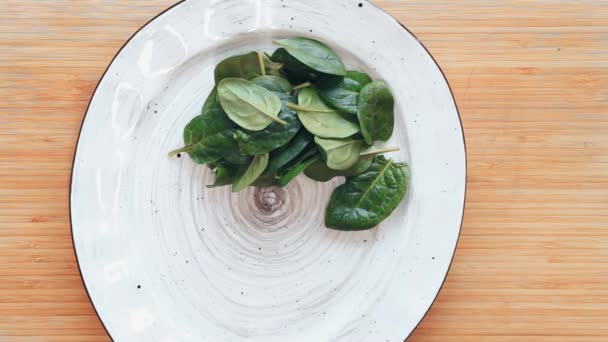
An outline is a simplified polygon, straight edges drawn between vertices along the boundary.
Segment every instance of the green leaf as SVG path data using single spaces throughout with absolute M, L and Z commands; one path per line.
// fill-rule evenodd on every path
M 231 120 L 241 127 L 253 131 L 259 131 L 264 129 L 274 122 L 282 124 L 286 124 L 284 120 L 277 118 L 281 108 L 281 101 L 276 94 L 264 88 L 246 80 L 234 78 L 225 78 L 218 85 L 218 96 L 222 107 Z
M 357 231 L 370 229 L 378 225 L 384 220 L 397 208 L 407 192 L 409 177 L 409 170 L 407 165 L 402 163 L 396 163 L 381 156 L 377 156 L 368 170 L 360 175 L 347 178 L 346 183 L 338 187 L 332 195 L 325 216 L 325 223 L 328 228 L 347 231 Z
M 200 164 L 205 164 L 225 158 L 231 162 L 237 164 L 248 163 L 248 157 L 241 155 L 236 141 L 234 137 L 235 130 L 237 126 L 229 119 L 220 106 L 214 89 L 208 97 L 202 110 L 202 114 L 196 117 L 185 127 L 183 136 L 186 147 L 174 151 L 170 154 L 176 154 L 180 152 L 187 152 L 194 162 Z
M 304 82 L 318 79 L 322 74 L 310 68 L 292 56 L 284 48 L 278 48 L 270 58 L 277 64 L 281 64 L 280 73 L 286 77 L 292 84 L 299 84 Z
M 298 99 L 298 105 L 287 104 L 288 107 L 297 111 L 299 119 L 307 130 L 314 135 L 325 138 L 345 138 L 351 136 L 359 131 L 358 124 L 348 119 L 343 115 L 326 106 L 320 98 L 315 90 L 310 88 L 301 89 Z
M 290 82 L 284 78 L 279 76 L 275 76 L 269 75 L 271 76 L 263 76 L 257 77 L 251 80 L 251 82 L 256 84 L 270 91 L 277 93 L 292 93 L 293 88 Z
M 272 152 L 267 172 L 273 173 L 273 176 L 281 171 L 300 155 L 303 151 L 311 149 L 314 145 L 313 137 L 305 130 L 301 130 L 288 144 Z
M 318 154 L 296 165 L 280 177 L 277 183 L 278 187 L 285 187 L 312 164 L 319 160 Z
M 265 70 L 267 75 L 277 76 L 281 76 L 281 69 L 283 68 L 283 64 L 272 61 L 270 57 L 264 53 L 263 57 L 263 61 L 265 68 Z
M 278 186 L 277 182 L 281 175 L 285 173 L 285 170 L 288 170 L 290 165 L 293 165 L 297 158 L 302 155 L 304 150 L 312 150 L 313 152 L 316 150 L 312 136 L 305 130 L 300 130 L 300 132 L 286 145 L 272 152 L 271 151 L 269 164 L 267 168 L 254 184 L 254 186 L 261 187 Z
M 341 171 L 331 169 L 326 165 L 324 161 L 319 159 L 309 166 L 304 172 L 307 177 L 318 182 L 327 182 L 333 179 L 333 178 L 341 176 Z
M 394 127 L 394 99 L 386 83 L 379 81 L 375 81 L 366 85 L 361 91 L 358 98 L 357 114 L 361 128 L 361 131 L 367 143 L 370 145 L 377 141 L 385 141 L 389 140 L 393 133 Z
M 250 53 L 232 56 L 220 62 L 216 67 L 214 73 L 216 84 L 219 84 L 220 81 L 227 78 L 235 78 L 250 79 L 262 75 L 262 67 L 260 63 L 260 55 L 256 52 L 248 52 Z
M 354 88 L 350 88 L 350 86 L 348 89 L 358 92 L 360 92 L 363 87 L 368 84 L 372 82 L 372 80 L 369 75 L 366 74 L 358 71 L 348 71 L 346 77 L 350 79 L 356 83 L 356 84 Z
M 345 77 L 332 76 L 321 78 L 316 84 L 320 97 L 327 103 L 333 107 L 346 113 L 357 115 L 357 103 L 359 93 L 364 86 L 372 81 L 366 74 L 353 71 L 348 71 Z
M 306 169 L 311 163 L 308 162 L 312 159 L 319 160 L 319 153 L 315 147 L 311 146 L 300 153 L 297 157 L 292 160 L 277 173 L 276 177 L 278 180 L 278 185 L 282 187 L 286 186 L 290 182 L 294 179 Z M 302 164 L 307 164 L 306 167 L 301 167 Z
M 216 177 L 215 181 L 213 185 L 208 185 L 207 188 L 214 188 L 226 186 L 231 185 L 235 178 L 243 174 L 248 167 L 248 165 L 236 165 L 229 163 L 225 161 L 219 161 L 211 170 L 215 173 Z
M 319 160 L 308 167 L 304 172 L 307 177 L 313 180 L 320 182 L 327 182 L 331 180 L 336 177 L 344 177 L 356 175 L 364 172 L 368 169 L 371 164 L 373 157 L 361 157 L 352 167 L 347 170 L 342 171 L 330 169 L 323 160 Z
M 311 39 L 300 37 L 285 38 L 274 42 L 283 48 L 292 56 L 307 66 L 315 70 L 323 73 L 343 76 L 346 75 L 346 69 L 343 63 L 337 54 L 333 50 L 323 43 Z
M 269 157 L 268 153 L 263 155 L 257 156 L 256 155 L 248 168 L 242 175 L 237 178 L 233 184 L 232 189 L 233 192 L 239 192 L 244 189 L 253 184 L 262 174 L 266 168 L 268 164 Z
M 221 165 L 215 167 L 215 181 L 213 185 L 208 185 L 207 188 L 215 188 L 224 186 L 232 184 L 233 179 L 232 178 L 230 174 L 230 169 Z
M 326 139 L 315 137 L 315 141 L 318 146 L 325 161 L 328 167 L 335 170 L 346 170 L 352 167 L 359 159 L 361 151 L 364 146 L 364 142 L 360 140 L 346 139 Z
M 287 123 L 283 125 L 276 123 L 271 123 L 266 129 L 259 131 L 255 131 L 237 130 L 236 138 L 242 153 L 249 155 L 258 155 L 267 153 L 276 149 L 288 143 L 298 132 L 301 128 L 301 124 L 297 117 L 296 113 L 284 105 L 278 117 Z
M 358 160 L 351 168 L 342 171 L 329 168 L 324 161 L 320 160 L 314 163 L 305 170 L 305 174 L 311 179 L 320 182 L 326 182 L 336 177 L 342 176 L 347 177 L 360 174 L 368 170 L 371 165 L 374 158 L 377 155 L 390 152 L 395 152 L 401 150 L 398 148 L 379 148 L 371 147 L 362 151 Z

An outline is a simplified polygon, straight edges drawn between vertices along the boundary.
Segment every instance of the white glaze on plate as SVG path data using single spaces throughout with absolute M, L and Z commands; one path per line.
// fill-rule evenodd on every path
M 182 2 L 154 20 L 134 36 L 112 63 L 94 95 L 83 126 L 75 159 L 71 195 L 72 232 L 82 274 L 93 302 L 107 330 L 116 341 L 402 341 L 414 328 L 434 300 L 450 264 L 461 224 L 465 183 L 465 156 L 462 133 L 455 104 L 443 75 L 423 47 L 394 20 L 365 1 L 361 8 L 358 1 L 203 0 Z M 396 133 L 388 145 L 402 147 L 402 151 L 389 156 L 410 163 L 413 176 L 408 198 L 386 222 L 372 231 L 350 233 L 327 230 L 323 224 L 323 210 L 336 183 L 315 183 L 302 176 L 285 189 L 249 190 L 233 195 L 229 188 L 206 189 L 213 177 L 206 167 L 194 165 L 187 157 L 168 159 L 165 153 L 180 146 L 183 126 L 198 113 L 212 86 L 214 65 L 228 55 L 253 49 L 274 50 L 270 39 L 298 34 L 319 39 L 333 47 L 351 68 L 365 71 L 388 82 L 397 99 Z

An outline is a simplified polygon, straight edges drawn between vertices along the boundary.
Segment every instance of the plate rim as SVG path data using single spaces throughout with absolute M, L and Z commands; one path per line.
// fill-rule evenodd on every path
M 124 49 L 133 39 L 136 35 L 159 17 L 176 7 L 188 1 L 189 0 L 180 0 L 163 10 L 151 18 L 135 31 L 131 35 L 116 52 L 99 78 L 90 98 L 82 117 L 74 148 L 72 162 L 68 192 L 69 221 L 72 246 L 80 279 L 88 299 L 92 306 L 95 313 L 105 332 L 112 341 L 115 341 L 101 317 L 95 304 L 92 299 L 90 292 L 84 279 L 75 241 L 72 216 L 72 200 L 74 175 L 76 158 L 84 124 L 92 102 L 97 92 L 102 81 L 117 58 Z M 465 132 L 460 111 L 453 90 L 447 77 L 444 71 L 431 52 L 417 36 L 401 22 L 389 12 L 385 11 L 370 1 L 366 1 L 367 4 L 387 15 L 387 17 L 411 35 L 416 41 L 426 52 L 440 72 L 448 88 L 458 117 L 464 151 L 464 193 L 463 193 L 461 221 L 458 229 L 458 233 L 449 263 L 437 292 L 428 308 L 405 338 L 406 342 L 427 316 L 437 300 L 445 284 L 450 271 L 453 265 L 455 256 L 460 240 L 466 207 L 468 184 L 468 158 Z

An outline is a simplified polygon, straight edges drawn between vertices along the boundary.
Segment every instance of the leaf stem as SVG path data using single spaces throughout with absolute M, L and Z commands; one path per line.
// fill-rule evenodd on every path
M 400 151 L 400 148 L 398 147 L 394 147 L 396 148 L 382 148 L 374 150 L 364 152 L 359 155 L 362 156 L 367 156 L 383 154 L 383 153 L 396 152 Z
M 266 76 L 266 71 L 262 53 L 258 51 L 257 54 L 261 70 L 261 72 L 262 76 Z
M 293 89 L 294 90 L 302 89 L 303 88 L 310 87 L 312 85 L 311 82 L 308 81 L 299 85 L 294 86 Z
M 173 151 L 169 152 L 168 155 L 170 157 L 172 157 L 180 153 L 189 151 L 194 145 L 189 145 Z
M 267 116 L 273 120 L 271 121 L 273 121 L 282 125 L 286 125 L 287 123 L 287 122 L 277 117 L 271 116 Z
M 309 112 L 328 113 L 334 113 L 334 110 L 328 109 L 313 109 L 304 107 L 294 104 L 287 102 L 285 103 L 287 107 L 293 110 L 305 112 Z

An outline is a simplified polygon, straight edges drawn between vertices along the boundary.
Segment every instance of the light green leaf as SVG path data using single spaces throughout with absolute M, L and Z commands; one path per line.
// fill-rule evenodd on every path
M 234 78 L 226 78 L 221 81 L 218 86 L 218 96 L 223 109 L 231 120 L 241 127 L 253 131 L 259 131 L 264 129 L 273 122 L 277 122 L 281 124 L 287 124 L 277 116 L 282 106 L 281 101 L 276 94 L 258 85 L 246 80 Z
M 292 93 L 293 88 L 290 82 L 284 78 L 279 76 L 267 75 L 269 76 L 263 76 L 257 77 L 251 80 L 251 82 L 263 87 L 268 90 L 279 93 Z
M 246 188 L 254 183 L 262 174 L 266 168 L 268 164 L 269 158 L 268 154 L 255 156 L 249 167 L 241 176 L 237 178 L 233 184 L 232 191 L 234 192 L 238 192 Z
M 358 124 L 348 119 L 343 115 L 333 110 L 323 103 L 318 94 L 314 89 L 310 88 L 301 89 L 298 99 L 298 105 L 287 104 L 288 107 L 297 111 L 299 119 L 307 130 L 314 135 L 324 138 L 345 138 L 353 135 L 359 132 Z
M 364 142 L 360 140 L 346 139 L 326 139 L 315 137 L 315 141 L 319 148 L 328 167 L 335 170 L 346 170 L 352 167 L 359 159 L 360 153 L 364 146 Z

